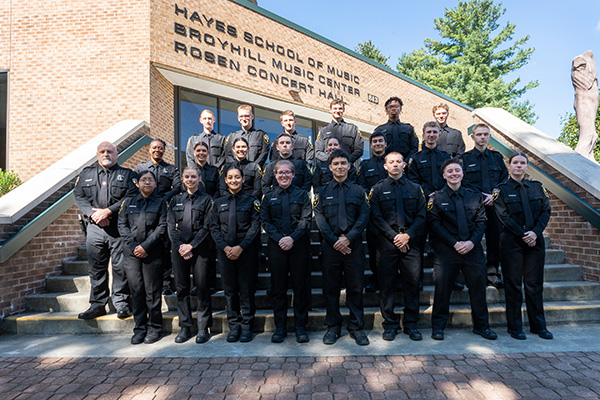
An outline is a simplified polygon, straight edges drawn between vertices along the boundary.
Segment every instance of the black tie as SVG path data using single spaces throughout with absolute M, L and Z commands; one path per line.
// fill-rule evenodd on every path
M 191 240 L 192 236 L 192 201 L 193 195 L 188 194 L 185 202 L 183 215 L 182 226 L 181 233 L 182 231 L 182 238 L 185 243 L 187 243 Z
M 146 212 L 148 200 L 145 197 L 142 201 L 141 206 L 139 212 L 137 229 L 136 236 L 136 240 L 139 245 L 145 240 L 146 236 Z
M 346 205 L 344 187 L 343 183 L 338 183 L 338 199 L 339 203 L 338 208 L 338 221 L 339 227 L 342 233 L 345 233 L 348 227 L 347 215 L 346 210 Z
M 482 153 L 481 158 L 482 156 L 481 165 L 481 176 L 482 188 L 482 192 L 489 194 L 491 193 L 491 187 L 489 171 L 488 159 L 485 154 L 486 153 Z
M 237 224 L 236 211 L 237 213 L 236 206 L 236 196 L 232 195 L 229 205 L 228 224 L 228 234 L 232 242 L 236 240 L 237 234 Z
M 435 190 L 439 189 L 439 176 L 436 159 L 434 150 L 429 150 L 430 158 L 430 163 L 432 179 L 432 189 Z
M 282 190 L 281 194 L 282 206 L 282 230 L 284 235 L 286 236 L 290 234 L 292 229 L 291 228 L 291 219 L 289 203 L 289 196 L 286 190 Z
M 98 202 L 99 208 L 104 209 L 108 207 L 109 193 L 108 185 L 109 177 L 109 170 L 104 169 L 100 173 L 100 182 L 101 184 L 99 194 Z
M 396 207 L 396 212 L 398 228 L 400 229 L 404 228 L 406 224 L 405 217 L 403 198 L 400 182 L 396 180 L 395 184 L 396 188 L 395 187 Z
M 523 184 L 520 184 L 520 193 L 523 210 L 525 221 L 524 230 L 528 230 L 532 229 L 534 224 L 533 219 L 532 213 L 526 188 Z
M 459 193 L 455 193 L 455 204 L 457 216 L 457 220 L 458 236 L 459 241 L 466 241 L 469 237 L 468 224 L 464 204 L 462 197 Z

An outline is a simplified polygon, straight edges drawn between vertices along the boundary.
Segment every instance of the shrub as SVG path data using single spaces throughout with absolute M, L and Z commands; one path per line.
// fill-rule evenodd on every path
M 11 171 L 10 172 L 0 169 L 0 196 L 2 196 L 9 192 L 21 184 L 23 183 L 15 172 Z

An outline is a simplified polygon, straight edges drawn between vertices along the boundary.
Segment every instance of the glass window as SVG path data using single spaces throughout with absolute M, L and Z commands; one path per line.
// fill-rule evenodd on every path
M 202 94 L 185 90 L 180 90 L 179 94 L 180 98 L 180 103 L 179 128 L 180 133 L 179 147 L 181 164 L 185 165 L 185 154 L 187 143 L 190 137 L 203 131 L 203 127 L 199 120 L 201 112 L 206 109 L 212 111 L 216 118 L 215 127 L 217 131 L 219 121 L 218 116 L 217 98 Z
M 7 122 L 8 80 L 8 73 L 4 72 L 0 72 L 0 169 L 7 169 Z
M 221 122 L 220 129 L 222 134 L 226 136 L 233 132 L 241 129 L 240 124 L 237 118 L 237 108 L 243 103 L 227 100 L 220 100 L 220 118 Z

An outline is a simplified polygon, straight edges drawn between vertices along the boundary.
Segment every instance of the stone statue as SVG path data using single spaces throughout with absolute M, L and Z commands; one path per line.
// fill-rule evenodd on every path
M 571 76 L 575 92 L 574 105 L 580 134 L 578 144 L 574 150 L 594 162 L 594 149 L 598 135 L 595 128 L 595 121 L 598 108 L 599 95 L 598 88 L 598 75 L 597 68 L 591 49 L 573 59 Z

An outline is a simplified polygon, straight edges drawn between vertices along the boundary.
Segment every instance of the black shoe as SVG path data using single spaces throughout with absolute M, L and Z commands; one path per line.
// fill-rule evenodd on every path
M 198 344 L 206 343 L 209 340 L 210 336 L 210 335 L 207 328 L 203 330 L 198 332 L 195 341 Z
M 240 333 L 239 329 L 235 329 L 235 330 L 230 331 L 227 336 L 226 341 L 231 343 L 239 341 L 240 337 Z
M 212 287 L 208 289 L 210 290 L 209 291 L 210 295 L 214 295 L 217 291 L 216 288 Z
M 177 335 L 175 339 L 175 343 L 184 343 L 186 342 L 193 336 L 190 328 L 188 327 L 182 327 L 178 335 Z
M 125 319 L 131 316 L 131 314 L 129 308 L 125 306 L 117 310 L 117 317 L 120 319 Z
M 444 334 L 443 330 L 435 329 L 433 330 L 432 331 L 432 336 L 431 334 L 432 339 L 437 340 L 444 340 Z
M 131 345 L 135 345 L 143 343 L 145 338 L 146 334 L 145 332 L 138 332 L 133 335 L 130 341 Z
M 243 330 L 239 338 L 239 341 L 244 343 L 251 342 L 253 338 L 253 336 L 252 331 L 248 330 Z
M 526 336 L 523 331 L 520 331 L 508 329 L 507 331 L 510 335 L 513 338 L 519 340 L 526 340 Z
M 365 293 L 374 293 L 378 290 L 375 284 L 367 284 L 364 289 Z
M 385 328 L 383 334 L 382 332 L 382 336 L 383 340 L 390 341 L 394 341 L 397 333 L 397 328 Z
M 169 295 L 173 294 L 173 292 L 169 286 L 165 285 L 162 289 L 162 294 L 165 295 Z
M 287 335 L 287 333 L 285 329 L 281 328 L 277 328 L 275 332 L 273 334 L 271 338 L 271 342 L 276 343 L 282 343 Z
M 465 290 L 464 289 L 464 285 L 458 282 L 454 282 L 452 290 L 459 291 Z
M 156 342 L 160 340 L 161 336 L 159 332 L 152 331 L 148 333 L 145 338 L 144 341 L 145 344 L 151 344 Z
M 340 332 L 336 329 L 328 329 L 323 338 L 323 343 L 327 345 L 331 345 L 336 343 L 337 339 L 340 337 Z
M 539 331 L 531 331 L 531 333 L 537 334 L 540 338 L 544 339 L 549 340 L 553 339 L 553 334 L 546 329 L 543 329 Z
M 487 286 L 491 286 L 496 288 L 497 289 L 502 289 L 504 288 L 504 284 L 502 280 L 500 279 L 497 279 L 493 280 L 488 280 L 487 285 Z
M 473 329 L 472 332 L 483 337 L 484 339 L 491 340 L 496 340 L 497 338 L 497 334 L 488 328 L 486 328 L 481 330 L 477 329 Z
M 417 328 L 404 328 L 404 333 L 408 335 L 410 339 L 411 340 L 415 341 L 419 341 L 422 340 L 422 335 Z
M 364 346 L 369 345 L 369 340 L 364 330 L 357 330 L 355 331 L 349 331 L 350 336 L 354 339 L 357 345 Z
M 84 312 L 80 313 L 78 316 L 79 319 L 88 320 L 94 319 L 101 316 L 106 315 L 106 311 L 104 307 L 96 308 L 90 308 Z
M 309 342 L 309 337 L 304 327 L 297 327 L 295 332 L 296 338 L 297 343 L 305 343 Z

